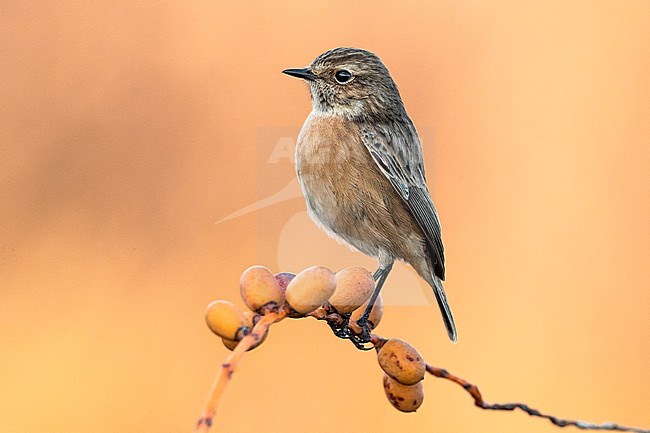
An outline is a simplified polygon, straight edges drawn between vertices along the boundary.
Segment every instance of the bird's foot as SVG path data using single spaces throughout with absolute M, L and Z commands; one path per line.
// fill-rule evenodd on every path
M 374 345 L 366 346 L 367 344 L 371 342 L 371 325 L 369 324 L 367 319 L 362 316 L 356 323 L 349 325 L 348 328 L 350 336 L 349 337 L 350 341 L 360 350 L 370 350 L 374 348 Z
M 339 314 L 333 306 L 327 304 L 322 307 L 325 313 L 322 318 L 327 322 L 335 336 L 344 339 L 348 339 L 350 335 L 349 330 L 348 323 L 349 325 L 350 314 Z
M 349 334 L 348 326 L 349 318 L 340 317 L 343 320 L 331 321 L 327 322 L 335 336 L 339 338 L 348 339 L 350 335 Z
M 335 336 L 342 339 L 350 340 L 358 350 L 371 350 L 374 346 L 366 347 L 371 340 L 371 327 L 366 319 L 358 320 L 354 322 L 350 322 L 350 314 L 339 314 L 331 306 L 325 306 L 325 314 L 322 318 L 327 322 Z

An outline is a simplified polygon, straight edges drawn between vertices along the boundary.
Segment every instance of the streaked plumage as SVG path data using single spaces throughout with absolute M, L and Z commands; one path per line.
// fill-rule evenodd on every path
M 401 259 L 412 265 L 434 290 L 450 339 L 456 342 L 456 328 L 442 285 L 445 275 L 444 253 L 439 219 L 427 188 L 420 141 L 417 132 L 402 103 L 399 92 L 388 71 L 378 57 L 368 51 L 352 48 L 338 48 L 319 55 L 308 68 L 284 71 L 309 81 L 312 100 L 312 110 L 301 130 L 296 150 L 296 169 L 311 217 L 332 236 L 377 259 L 384 274 L 378 284 L 379 290 L 395 259 Z M 341 83 L 348 75 L 352 78 Z

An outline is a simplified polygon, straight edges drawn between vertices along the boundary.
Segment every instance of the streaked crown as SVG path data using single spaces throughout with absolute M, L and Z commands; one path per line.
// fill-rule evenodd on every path
M 300 69 L 289 69 L 282 72 L 307 80 L 310 86 L 313 110 L 321 114 L 342 115 L 352 119 L 362 119 L 370 117 L 400 116 L 405 113 L 399 92 L 388 70 L 381 60 L 374 54 L 368 51 L 356 48 L 335 48 L 316 57 L 309 67 Z

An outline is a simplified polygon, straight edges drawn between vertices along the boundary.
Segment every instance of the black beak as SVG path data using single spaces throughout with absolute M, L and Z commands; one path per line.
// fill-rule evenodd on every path
M 308 67 L 306 68 L 300 68 L 288 69 L 281 71 L 285 74 L 310 81 L 314 81 L 317 78 Z

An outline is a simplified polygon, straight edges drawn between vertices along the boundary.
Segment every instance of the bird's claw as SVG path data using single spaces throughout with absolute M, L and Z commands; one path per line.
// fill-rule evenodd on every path
M 326 320 L 335 336 L 342 339 L 347 339 L 351 341 L 358 350 L 370 350 L 375 347 L 371 345 L 369 348 L 367 344 L 371 342 L 371 329 L 367 321 L 360 319 L 355 324 L 354 329 L 350 326 L 349 315 L 340 315 L 338 320 Z
M 350 332 L 350 336 L 349 338 L 356 347 L 361 350 L 370 350 L 374 348 L 374 346 L 367 347 L 366 345 L 371 342 L 371 328 L 366 318 L 361 317 L 356 323 L 356 328 L 360 329 L 360 332 Z M 352 331 L 349 327 L 348 329 Z

